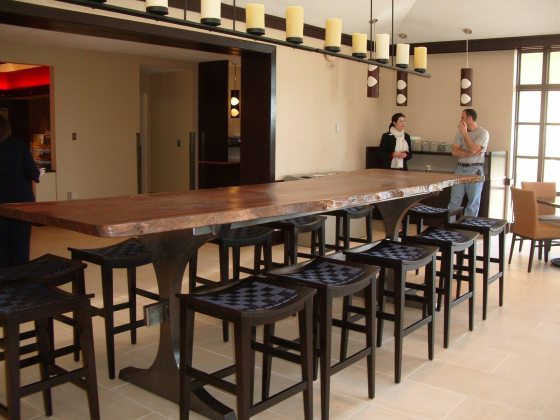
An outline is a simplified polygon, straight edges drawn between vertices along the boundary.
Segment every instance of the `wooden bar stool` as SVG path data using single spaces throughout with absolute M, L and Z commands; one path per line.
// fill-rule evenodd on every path
M 105 333 L 107 346 L 108 372 L 110 378 L 115 379 L 115 363 L 114 334 L 130 331 L 132 345 L 136 343 L 136 329 L 146 324 L 144 319 L 136 320 L 136 296 L 139 295 L 154 300 L 159 300 L 159 296 L 155 293 L 136 287 L 136 268 L 151 263 L 151 259 L 140 241 L 136 238 L 131 238 L 117 244 L 101 248 L 87 249 L 67 248 L 71 253 L 71 259 L 79 261 L 86 261 L 100 266 L 101 272 L 103 308 L 92 307 L 93 314 L 103 317 L 105 322 Z M 113 288 L 113 269 L 127 268 L 128 300 L 114 305 Z M 129 322 L 118 326 L 114 326 L 114 311 L 129 309 Z
M 19 266 L 0 269 L 0 283 L 4 281 L 15 280 L 26 278 L 40 278 L 46 283 L 52 286 L 58 286 L 72 282 L 72 293 L 78 293 L 84 289 L 83 283 L 84 279 L 83 275 L 86 265 L 80 262 L 51 254 L 46 254 Z M 55 319 L 68 325 L 74 326 L 74 344 L 53 350 L 56 358 L 73 352 L 75 361 L 79 360 L 79 341 L 78 330 L 73 318 L 63 314 L 55 316 Z M 20 354 L 26 354 L 36 350 L 36 343 L 20 345 Z M 35 330 L 25 331 L 20 334 L 20 340 L 26 340 L 35 336 Z M 29 360 L 25 359 L 20 362 L 25 366 L 36 363 L 36 357 L 32 356 Z M 4 354 L 0 351 L 0 360 L 4 360 Z M 49 322 L 51 329 L 52 334 L 52 323 Z
M 375 294 L 376 276 L 380 268 L 336 259 L 320 257 L 311 261 L 274 270 L 266 274 L 278 278 L 286 284 L 296 284 L 316 289 L 317 293 L 314 306 L 314 338 L 318 356 L 314 358 L 314 367 L 320 360 L 321 388 L 321 419 L 329 419 L 330 384 L 331 376 L 352 364 L 362 359 L 367 358 L 368 397 L 373 400 L 375 392 Z M 332 325 L 359 332 L 365 333 L 365 346 L 359 351 L 348 357 L 341 357 L 338 363 L 331 367 L 331 347 Z M 352 295 L 361 291 L 365 294 L 365 314 L 366 322 L 365 326 L 350 322 L 333 318 L 332 307 L 334 298 Z M 268 396 L 271 372 L 271 361 L 269 356 L 263 355 L 263 396 Z M 265 343 L 276 344 L 281 347 L 291 345 L 274 336 L 274 324 L 265 327 L 264 339 Z
M 303 216 L 264 224 L 264 226 L 282 230 L 284 237 L 284 265 L 296 264 L 298 256 L 306 258 L 313 258 L 317 256 L 323 256 L 325 253 L 325 226 L 326 216 Z M 311 232 L 310 253 L 306 253 L 298 252 L 298 234 Z
M 350 247 L 350 241 L 362 243 L 372 243 L 372 235 L 373 213 L 374 205 L 368 205 L 335 210 L 323 214 L 330 216 L 335 216 L 335 241 L 334 248 L 336 252 Z M 366 239 L 360 238 L 355 238 L 350 236 L 350 221 L 355 219 L 365 218 L 366 224 Z
M 462 207 L 457 209 L 450 210 L 450 209 L 431 206 L 421 203 L 419 203 L 408 210 L 403 222 L 403 232 L 406 237 L 408 234 L 408 228 L 411 221 L 416 222 L 416 234 L 419 235 L 424 229 L 424 224 L 425 220 L 430 226 L 439 226 L 451 221 L 451 218 L 462 215 L 463 209 Z
M 258 274 L 261 270 L 261 248 L 264 255 L 264 269 L 265 271 L 271 268 L 272 260 L 272 234 L 274 229 L 263 226 L 250 226 L 229 230 L 221 237 L 211 241 L 219 246 L 220 275 L 220 282 L 223 282 L 240 279 L 240 272 L 252 274 Z M 196 252 L 191 259 L 189 263 L 189 292 L 193 292 L 204 286 L 216 283 L 212 280 L 197 276 L 198 256 L 198 252 Z M 254 259 L 253 270 L 240 265 L 240 248 L 254 245 Z M 223 340 L 228 342 L 229 338 L 228 323 L 223 321 Z M 232 248 L 232 271 L 233 277 L 229 278 L 229 249 Z
M 312 420 L 312 301 L 315 290 L 292 284 L 288 285 L 276 279 L 253 277 L 244 280 L 217 285 L 188 295 L 179 295 L 181 324 L 180 333 L 180 419 L 187 419 L 189 415 L 191 391 L 207 384 L 217 387 L 236 396 L 237 404 L 237 419 L 244 420 L 298 393 L 303 391 L 304 415 L 305 420 Z M 211 373 L 203 372 L 192 365 L 194 339 L 195 313 L 202 313 L 234 324 L 235 364 Z M 263 397 L 259 403 L 254 404 L 254 388 L 255 350 L 301 365 L 302 380 L 270 397 Z M 271 324 L 298 313 L 299 329 L 299 355 L 278 350 L 256 340 L 256 326 Z M 233 375 L 237 376 L 235 384 L 223 378 Z
M 482 268 L 477 268 L 477 273 L 482 273 L 483 281 L 483 320 L 486 320 L 487 315 L 488 293 L 489 285 L 499 279 L 499 306 L 503 306 L 504 279 L 505 247 L 505 239 L 507 220 L 467 216 L 463 216 L 454 223 L 447 225 L 451 228 L 474 231 L 482 235 L 483 241 L 483 250 L 482 255 L 477 255 L 477 260 L 482 262 Z M 491 239 L 496 236 L 499 238 L 499 244 L 498 257 L 491 257 Z M 490 269 L 491 263 L 497 264 L 497 272 L 490 277 Z M 459 296 L 460 290 L 460 283 L 457 284 L 457 293 Z
M 377 317 L 377 346 L 380 347 L 382 343 L 383 327 L 383 320 L 394 321 L 395 353 L 395 382 L 400 384 L 402 367 L 402 353 L 404 337 L 427 324 L 428 332 L 428 358 L 432 361 L 434 354 L 434 324 L 435 314 L 434 310 L 435 292 L 435 260 L 437 251 L 437 247 L 422 245 L 409 245 L 389 240 L 384 240 L 374 244 L 368 244 L 344 251 L 348 260 L 370 264 L 381 267 L 377 290 L 377 300 L 378 304 Z M 410 325 L 405 327 L 404 322 L 404 307 L 406 299 L 423 303 L 422 317 Z M 406 281 L 406 272 L 425 267 L 424 284 L 419 284 Z M 391 269 L 394 273 L 394 291 L 385 290 L 385 269 Z M 394 314 L 385 311 L 385 297 L 394 297 Z M 343 319 L 351 318 L 351 312 L 361 312 L 348 304 L 343 309 Z M 405 293 L 406 288 L 422 291 L 424 296 L 409 295 Z
M 52 287 L 48 287 L 39 280 L 31 279 L 18 279 L 0 283 L 0 326 L 3 330 L 4 338 L 7 405 L 0 405 L 0 413 L 11 420 L 20 419 L 20 401 L 22 397 L 42 391 L 45 410 L 45 414 L 49 416 L 53 415 L 51 392 L 52 387 L 68 382 L 72 382 L 86 390 L 91 419 L 100 419 L 97 389 L 94 349 L 89 299 L 86 295 L 71 294 Z M 49 332 L 48 319 L 62 314 L 72 311 L 76 317 L 82 353 L 83 367 L 69 371 L 55 365 L 55 356 L 52 351 L 52 342 L 54 338 Z M 21 385 L 20 370 L 19 330 L 21 324 L 34 321 L 38 347 L 38 359 L 41 375 L 41 380 L 25 385 Z
M 407 243 L 431 245 L 438 247 L 441 255 L 441 264 L 439 285 L 437 289 L 438 299 L 438 310 L 440 310 L 442 295 L 444 302 L 444 348 L 448 347 L 449 341 L 451 314 L 451 309 L 465 300 L 469 299 L 469 330 L 473 331 L 474 325 L 475 285 L 476 269 L 476 240 L 478 236 L 477 232 L 439 227 L 431 227 L 419 235 L 405 238 Z M 452 282 L 455 277 L 459 283 L 463 280 L 468 281 L 468 292 L 451 299 Z M 462 263 L 458 264 L 459 273 L 455 275 L 455 255 L 458 255 L 461 261 L 466 250 L 468 250 L 468 274 L 466 278 L 462 279 Z

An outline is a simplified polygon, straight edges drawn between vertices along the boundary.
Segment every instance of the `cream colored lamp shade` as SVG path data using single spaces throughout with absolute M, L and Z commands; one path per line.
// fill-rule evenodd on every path
M 415 71 L 422 73 L 426 72 L 427 68 L 427 48 L 425 47 L 415 47 L 414 50 L 414 67 Z
M 360 58 L 366 58 L 367 54 L 367 34 L 361 33 L 352 33 L 352 56 Z
M 295 44 L 299 44 L 303 43 L 304 19 L 304 11 L 303 7 L 299 6 L 287 6 L 285 17 L 286 17 L 286 41 Z
M 146 12 L 162 15 L 167 15 L 168 13 L 168 0 L 146 0 Z
M 390 39 L 389 34 L 376 34 L 375 39 L 375 48 L 376 46 L 375 61 L 382 63 L 389 63 L 389 49 Z
M 252 3 L 246 5 L 245 9 L 246 13 L 246 32 L 255 35 L 265 35 L 265 12 L 264 5 L 260 4 Z
M 380 70 L 379 66 L 368 64 L 367 91 L 367 98 L 379 98 L 379 74 Z
M 218 0 L 201 0 L 201 23 L 212 26 L 219 26 L 221 23 L 221 2 Z
M 325 44 L 325 50 L 333 52 L 340 52 L 341 48 L 342 21 L 342 20 L 338 18 L 328 18 L 326 21 Z
M 398 43 L 397 45 L 396 56 L 396 66 L 400 68 L 408 68 L 409 64 L 410 46 L 409 44 L 402 43 Z

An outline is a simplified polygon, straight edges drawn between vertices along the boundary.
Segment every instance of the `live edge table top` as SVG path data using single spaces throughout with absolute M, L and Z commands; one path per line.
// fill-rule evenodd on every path
M 369 169 L 304 180 L 201 190 L 54 202 L 0 204 L 0 216 L 77 231 L 83 233 L 105 237 L 122 237 L 165 232 L 169 231 L 251 221 L 292 215 L 317 213 L 347 207 L 370 204 L 438 191 L 458 183 L 474 182 L 480 180 L 479 176 L 467 175 L 410 172 L 378 169 Z

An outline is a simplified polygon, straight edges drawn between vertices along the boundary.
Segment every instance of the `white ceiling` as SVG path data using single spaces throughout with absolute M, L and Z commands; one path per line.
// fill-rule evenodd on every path
M 473 32 L 469 39 L 481 39 L 554 34 L 560 34 L 560 0 L 394 0 L 394 34 L 404 33 L 408 35 L 407 42 L 413 43 L 464 40 L 463 28 L 469 27 Z M 86 49 L 143 55 L 185 61 L 204 61 L 228 59 L 228 56 L 218 54 L 147 44 L 68 34 L 0 24 L 0 39 L 4 42 L 40 43 L 72 48 Z M 264 4 L 266 13 L 283 17 L 286 6 L 293 4 L 298 4 L 304 7 L 305 23 L 323 28 L 327 17 L 338 17 L 343 19 L 343 33 L 362 32 L 369 33 L 370 0 L 256 0 Z M 377 33 L 391 32 L 391 0 L 373 0 L 373 16 L 379 19 L 376 28 Z M 236 0 L 236 6 L 243 7 L 254 0 Z M 118 5 L 120 0 L 108 0 L 107 4 Z M 234 4 L 232 0 L 223 3 Z

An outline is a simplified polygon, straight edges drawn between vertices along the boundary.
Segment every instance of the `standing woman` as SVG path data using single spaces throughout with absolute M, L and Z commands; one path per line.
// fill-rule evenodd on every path
M 405 124 L 405 115 L 401 113 L 397 113 L 392 116 L 388 132 L 384 133 L 381 139 L 379 150 L 379 155 L 381 159 L 383 168 L 390 169 L 408 170 L 407 166 L 407 162 L 412 156 L 411 140 L 409 134 L 404 132 Z
M 23 202 L 30 202 L 35 201 L 32 188 L 32 181 L 39 182 L 40 172 L 33 159 L 28 146 L 23 142 L 12 137 L 10 124 L 4 117 L 0 115 L 0 203 Z M 8 267 L 22 264 L 29 261 L 31 224 L 26 222 L 0 217 L 0 268 Z

